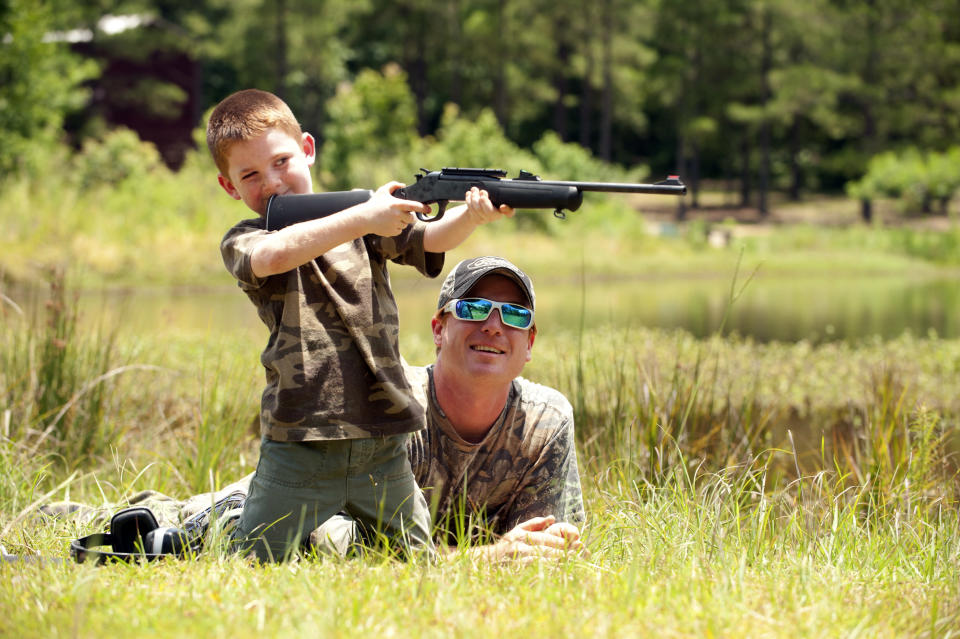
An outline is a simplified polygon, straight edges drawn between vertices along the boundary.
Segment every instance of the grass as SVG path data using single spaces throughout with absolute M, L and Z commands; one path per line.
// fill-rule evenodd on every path
M 193 560 L 96 568 L 71 564 L 6 565 L 0 585 L 0 635 L 55 637 L 154 634 L 248 637 L 280 634 L 482 636 L 535 632 L 551 636 L 952 636 L 960 622 L 960 540 L 955 436 L 960 410 L 954 387 L 960 371 L 960 341 L 918 338 L 826 344 L 760 344 L 737 338 L 697 340 L 680 331 L 590 330 L 535 358 L 528 376 L 563 390 L 577 408 L 578 447 L 588 515 L 585 537 L 590 554 L 553 563 L 481 565 L 458 553 L 435 565 L 400 563 L 375 556 L 353 561 L 316 561 L 256 568 L 216 550 Z M 97 526 L 37 519 L 36 504 L 56 499 L 112 504 L 149 487 L 180 497 L 228 482 L 251 469 L 256 449 L 247 424 L 256 412 L 257 388 L 241 371 L 249 364 L 249 345 L 165 336 L 163 343 L 102 332 L 90 339 L 54 322 L 8 318 L 0 332 L 4 364 L 0 377 L 7 426 L 0 447 L 4 472 L 0 481 L 1 544 L 16 554 L 64 558 L 67 541 Z M 59 401 L 85 395 L 95 379 L 104 391 L 97 409 L 40 407 L 42 378 L 24 387 L 54 338 L 76 345 L 75 350 L 55 351 L 49 367 L 72 371 Z M 57 437 L 37 438 L 60 413 L 72 425 Z
M 960 615 L 956 564 L 960 557 L 956 513 L 928 513 L 912 520 L 865 520 L 858 506 L 864 496 L 853 490 L 838 495 L 822 476 L 807 478 L 784 491 L 764 492 L 763 476 L 725 472 L 693 480 L 679 468 L 658 486 L 624 483 L 591 488 L 590 557 L 529 565 L 481 565 L 459 555 L 433 566 L 376 559 L 316 562 L 254 568 L 235 558 L 208 556 L 195 561 L 97 568 L 69 565 L 6 567 L 15 578 L 0 582 L 0 632 L 25 636 L 130 636 L 142 632 L 178 636 L 249 637 L 315 634 L 346 637 L 360 634 L 481 637 L 534 632 L 548 636 L 909 636 L 951 636 Z M 37 533 L 50 539 L 52 531 Z
M 823 343 L 759 343 L 735 336 L 698 339 L 683 331 L 580 327 L 558 331 L 548 348 L 538 348 L 526 376 L 564 391 L 575 407 L 579 457 L 588 522 L 583 532 L 590 554 L 551 563 L 483 565 L 458 552 L 434 565 L 395 562 L 376 555 L 353 561 L 324 560 L 253 568 L 217 545 L 195 560 L 97 568 L 64 562 L 4 564 L 0 569 L 0 637 L 195 635 L 238 638 L 282 635 L 483 636 L 795 636 L 950 637 L 960 629 L 960 510 L 958 490 L 960 340 L 911 337 Z M 252 470 L 258 452 L 252 430 L 262 380 L 252 371 L 257 351 L 242 337 L 165 332 L 139 335 L 78 323 L 73 292 L 78 286 L 229 285 L 215 250 L 223 231 L 243 214 L 238 204 L 217 193 L 209 168 L 196 158 L 179 176 L 153 175 L 146 191 L 120 185 L 82 189 L 55 175 L 42 184 L 5 184 L 6 232 L 0 243 L 5 281 L 47 282 L 50 304 L 38 315 L 8 287 L 0 302 L 0 544 L 17 555 L 65 558 L 68 541 L 98 526 L 38 518 L 37 505 L 60 499 L 117 507 L 139 490 L 154 489 L 179 498 L 221 486 Z M 794 218 L 790 227 L 737 226 L 730 246 L 714 249 L 706 243 L 710 224 L 698 220 L 660 236 L 621 199 L 593 199 L 565 222 L 550 220 L 550 234 L 524 234 L 509 223 L 482 229 L 447 260 L 488 252 L 516 257 L 527 268 L 579 288 L 583 272 L 597 278 L 729 276 L 731 262 L 742 254 L 746 272 L 762 261 L 764 274 L 951 274 L 959 263 L 957 226 L 938 232 L 895 226 L 821 228 Z M 848 201 L 817 200 L 816 219 L 852 215 Z M 412 362 L 430 361 L 432 344 L 412 339 L 403 354 Z M 70 280 L 46 274 L 56 264 L 70 264 Z

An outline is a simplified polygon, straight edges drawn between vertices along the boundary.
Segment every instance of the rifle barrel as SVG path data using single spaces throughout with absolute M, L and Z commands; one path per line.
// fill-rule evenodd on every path
M 537 183 L 561 186 L 572 186 L 584 191 L 613 192 L 658 194 L 669 194 L 684 195 L 687 187 L 681 183 L 666 183 L 644 184 L 562 181 L 542 181 Z

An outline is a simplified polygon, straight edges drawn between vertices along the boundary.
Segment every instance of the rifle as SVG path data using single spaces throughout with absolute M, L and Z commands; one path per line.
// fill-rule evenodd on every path
M 583 191 L 640 193 L 682 195 L 686 194 L 686 187 L 678 176 L 672 175 L 665 180 L 652 184 L 555 181 L 544 181 L 534 174 L 521 170 L 517 178 L 506 179 L 507 171 L 500 169 L 444 168 L 438 172 L 421 169 L 414 184 L 396 190 L 393 194 L 397 198 L 417 201 L 428 204 L 438 204 L 438 212 L 431 217 L 417 212 L 417 217 L 424 222 L 436 221 L 442 217 L 449 201 L 463 201 L 467 192 L 474 186 L 487 191 L 494 206 L 505 204 L 515 208 L 554 209 L 554 216 L 565 219 L 564 210 L 575 211 L 582 204 Z M 266 230 L 276 230 L 300 222 L 327 216 L 367 201 L 373 194 L 369 189 L 312 194 L 273 195 L 268 202 L 266 214 Z

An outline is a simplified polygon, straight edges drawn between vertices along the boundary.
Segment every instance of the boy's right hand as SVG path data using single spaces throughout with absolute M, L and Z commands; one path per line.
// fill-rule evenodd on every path
M 377 189 L 371 198 L 366 204 L 367 211 L 366 222 L 367 233 L 387 237 L 397 236 L 410 224 L 414 222 L 414 212 L 429 214 L 431 210 L 428 205 L 416 201 L 399 199 L 392 195 L 396 190 L 406 185 L 396 181 L 391 181 Z

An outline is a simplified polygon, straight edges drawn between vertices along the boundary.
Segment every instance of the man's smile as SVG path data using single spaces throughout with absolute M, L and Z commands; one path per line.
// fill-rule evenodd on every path
M 473 351 L 485 352 L 497 354 L 503 354 L 506 352 L 504 351 L 488 345 L 481 344 L 477 344 L 470 347 Z

